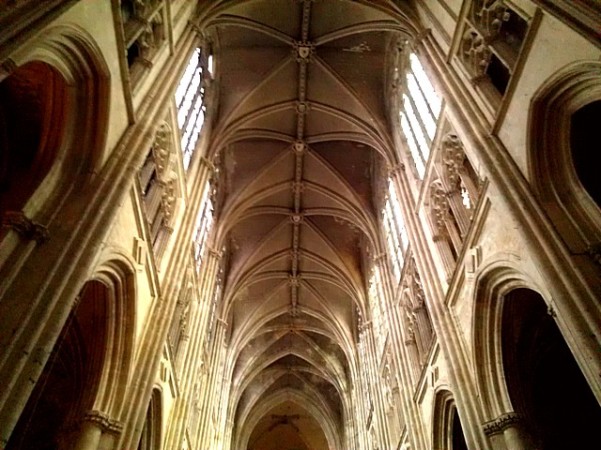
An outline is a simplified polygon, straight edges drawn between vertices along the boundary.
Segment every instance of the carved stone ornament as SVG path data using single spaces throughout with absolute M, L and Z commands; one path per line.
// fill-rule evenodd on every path
M 177 180 L 174 178 L 170 178 L 167 182 L 163 184 L 163 189 L 161 199 L 161 204 L 165 219 L 165 222 L 169 223 L 173 217 L 177 200 Z
M 491 59 L 491 52 L 483 37 L 478 32 L 471 28 L 468 28 L 464 34 L 459 51 L 460 53 L 460 57 L 467 69 L 472 76 L 472 81 L 477 82 L 480 78 L 485 77 L 487 69 Z
M 503 4 L 503 0 L 474 0 L 472 4 L 471 15 L 473 21 L 476 26 L 489 42 L 496 37 L 499 33 L 503 23 L 509 20 L 510 16 L 506 6 Z
M 172 156 L 172 130 L 166 122 L 162 122 L 157 129 L 152 149 L 159 179 L 166 179 L 172 168 L 174 159 Z
M 442 138 L 441 143 L 441 157 L 446 177 L 451 187 L 458 189 L 460 185 L 460 171 L 463 167 L 465 159 L 465 154 L 462 142 L 457 135 L 450 133 Z
M 295 153 L 300 154 L 304 153 L 306 149 L 306 145 L 304 141 L 296 141 L 293 146 L 293 149 Z
M 447 194 L 439 182 L 435 182 L 431 184 L 430 193 L 430 206 L 433 218 L 434 218 L 436 227 L 438 228 L 437 232 L 443 232 L 446 228 L 446 222 L 449 217 L 449 203 Z
M 6 211 L 3 215 L 1 224 L 2 228 L 12 229 L 23 238 L 27 240 L 34 240 L 39 244 L 46 242 L 49 238 L 49 234 L 47 228 L 44 226 L 35 222 L 29 218 L 21 211 Z
M 291 214 L 290 217 L 290 221 L 294 224 L 299 224 L 303 223 L 304 219 L 304 218 L 303 214 Z
M 314 51 L 314 47 L 311 43 L 307 42 L 298 42 L 295 44 L 295 48 L 297 55 L 297 61 L 310 61 L 310 57 L 311 57 Z
M 424 307 L 425 303 L 425 295 L 421 281 L 417 270 L 414 265 L 413 269 L 414 271 L 414 276 L 412 277 L 413 281 L 413 291 L 415 302 L 414 310 L 418 310 Z
M 506 413 L 493 420 L 488 422 L 483 425 L 483 430 L 486 435 L 489 436 L 502 433 L 507 429 L 521 422 L 521 418 L 518 414 L 514 412 Z

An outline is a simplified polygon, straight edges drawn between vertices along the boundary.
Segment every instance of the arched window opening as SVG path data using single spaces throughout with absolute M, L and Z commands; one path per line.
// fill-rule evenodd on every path
M 589 448 L 591 443 L 599 440 L 597 429 L 601 419 L 601 409 L 552 316 L 548 314 L 546 305 L 539 293 L 526 289 L 516 289 L 505 297 L 502 316 L 502 347 L 504 372 L 511 401 L 518 416 L 522 418 L 526 429 L 534 441 L 533 448 L 548 450 L 556 450 L 570 448 Z
M 71 448 L 77 440 L 77 431 L 86 414 L 92 406 L 97 391 L 105 354 L 107 330 L 107 287 L 98 281 L 89 281 L 81 292 L 81 301 L 69 317 L 54 347 L 43 372 L 36 385 L 9 440 L 6 450 L 27 450 L 35 448 L 41 450 L 53 450 L 57 448 Z
M 373 264 L 372 273 L 368 285 L 369 285 L 368 296 L 371 313 L 372 327 L 374 335 L 376 350 L 376 357 L 379 362 L 383 353 L 388 332 L 387 313 L 385 306 L 385 300 L 380 270 L 377 264 Z
M 594 201 L 601 209 L 601 182 L 599 179 L 596 148 L 598 147 L 598 129 L 601 116 L 601 101 L 595 101 L 583 107 L 574 113 L 571 118 L 570 139 L 572 159 L 576 173 L 583 186 Z
M 208 59 L 203 56 L 200 48 L 197 48 L 192 55 L 176 90 L 175 99 L 178 112 L 177 118 L 179 127 L 181 132 L 181 146 L 184 168 L 187 170 L 189 166 L 198 141 L 205 118 L 206 110 L 206 105 L 204 104 L 205 88 L 203 84 L 205 68 L 209 63 Z M 210 66 L 212 70 L 213 61 L 211 56 Z
M 399 112 L 401 128 L 420 179 L 424 177 L 425 171 L 431 148 L 436 132 L 442 106 L 441 100 L 424 70 L 419 60 L 415 54 L 411 53 L 408 59 L 403 89 L 400 103 L 401 107 Z
M 147 409 L 143 430 L 138 445 L 137 450 L 160 450 L 161 446 L 161 395 L 159 390 L 154 389 Z
M 203 263 L 207 249 L 207 244 L 213 223 L 213 211 L 214 213 L 213 203 L 211 199 L 211 192 L 212 190 L 211 183 L 207 180 L 200 204 L 199 214 L 198 214 L 195 228 L 194 243 L 194 258 L 196 262 L 196 270 L 199 271 Z
M 408 238 L 404 223 L 399 200 L 393 180 L 391 177 L 388 181 L 388 190 L 382 211 L 382 220 L 384 236 L 392 267 L 393 273 L 397 283 L 400 282 L 404 260 L 404 255 L 408 245 Z
M 44 179 L 55 161 L 62 141 L 65 120 L 66 92 L 64 79 L 50 66 L 41 62 L 31 62 L 18 68 L 7 78 L 0 83 L 0 219 L 7 211 L 21 211 Z
M 453 408 L 452 419 L 451 450 L 468 450 L 468 448 L 463 430 L 459 416 L 457 412 L 456 408 Z
M 433 437 L 433 448 L 443 450 L 468 450 L 464 432 L 454 399 L 450 391 L 441 391 L 437 394 L 435 402 Z

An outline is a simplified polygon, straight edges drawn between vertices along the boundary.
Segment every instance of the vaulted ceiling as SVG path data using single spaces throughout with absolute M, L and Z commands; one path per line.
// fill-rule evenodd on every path
M 300 440 L 290 448 L 340 448 L 345 412 L 351 409 L 349 394 L 358 362 L 354 348 L 358 322 L 365 313 L 367 252 L 382 252 L 377 231 L 377 194 L 385 184 L 386 170 L 395 164 L 387 100 L 392 75 L 390 68 L 399 40 L 415 34 L 405 3 L 382 0 L 223 0 L 210 2 L 200 11 L 199 24 L 213 44 L 216 62 L 215 111 L 209 152 L 220 169 L 216 240 L 228 250 L 223 301 L 219 314 L 227 324 L 230 357 L 226 369 L 232 374 L 231 417 L 235 426 L 235 448 L 267 449 L 265 434 L 294 433 Z M 314 427 L 321 428 L 320 438 Z

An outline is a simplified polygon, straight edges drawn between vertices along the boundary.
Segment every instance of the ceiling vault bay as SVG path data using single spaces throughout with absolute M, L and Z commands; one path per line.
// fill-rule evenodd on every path
M 225 0 L 208 2 L 200 13 L 199 26 L 213 43 L 218 67 L 218 90 L 209 155 L 219 168 L 220 195 L 214 245 L 228 249 L 228 267 L 219 315 L 228 325 L 229 357 L 224 371 L 232 386 L 228 415 L 234 426 L 233 448 L 259 448 L 262 435 L 296 432 L 299 448 L 341 448 L 343 424 L 351 407 L 349 391 L 356 376 L 358 363 L 355 348 L 357 314 L 365 314 L 366 288 L 363 259 L 368 251 L 381 253 L 373 198 L 383 170 L 396 164 L 386 109 L 386 50 L 404 36 L 416 35 L 409 14 L 395 2 L 383 0 Z

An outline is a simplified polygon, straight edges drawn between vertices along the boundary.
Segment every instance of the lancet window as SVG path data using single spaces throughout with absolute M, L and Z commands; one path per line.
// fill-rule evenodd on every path
M 408 239 L 401 210 L 398 196 L 392 178 L 388 180 L 388 188 L 387 195 L 382 213 L 382 220 L 384 231 L 384 235 L 394 276 L 397 282 L 400 282 L 401 275 L 404 262 L 404 254 L 408 245 Z
M 208 237 L 213 223 L 213 203 L 211 199 L 211 194 L 212 188 L 210 182 L 207 181 L 200 204 L 199 213 L 197 217 L 193 244 L 194 252 L 194 257 L 196 264 L 196 270 L 199 271 L 206 257 Z
M 126 51 L 127 64 L 129 69 L 132 86 L 136 85 L 146 71 L 152 67 L 154 57 L 166 38 L 165 19 L 165 2 L 161 0 L 121 0 L 120 8 Z
M 194 52 L 187 66 L 176 90 L 175 99 L 178 112 L 177 117 L 178 125 L 181 132 L 181 146 L 184 168 L 187 170 L 189 166 L 205 120 L 206 106 L 204 103 L 205 92 L 204 81 L 204 76 L 205 66 L 209 63 L 203 59 L 201 48 L 197 48 Z
M 519 54 L 528 29 L 528 22 L 513 10 L 502 0 L 474 0 L 467 16 L 459 52 L 459 56 L 472 81 L 489 99 L 498 101 L 506 92 L 511 75 L 514 70 Z
M 155 139 L 143 165 L 138 174 L 138 180 L 142 197 L 143 207 L 148 226 L 150 243 L 154 253 L 156 261 L 160 260 L 173 229 L 173 222 L 177 200 L 180 194 L 177 173 L 176 160 L 173 153 L 172 132 L 168 124 L 164 121 L 158 128 L 155 135 Z
M 401 128 L 420 179 L 424 177 L 426 166 L 437 127 L 438 119 L 441 113 L 442 103 L 441 99 L 435 90 L 417 56 L 411 52 L 406 63 L 405 76 L 401 95 L 399 116 Z
M 382 281 L 379 266 L 374 264 L 369 282 L 369 288 L 368 295 L 371 312 L 372 327 L 375 341 L 377 358 L 379 361 L 383 352 L 388 332 L 387 320 Z

